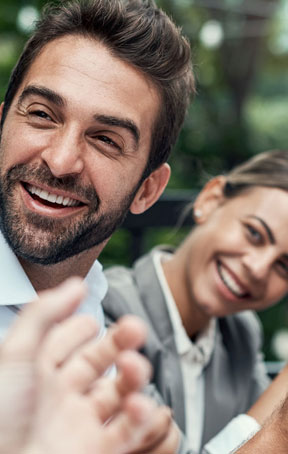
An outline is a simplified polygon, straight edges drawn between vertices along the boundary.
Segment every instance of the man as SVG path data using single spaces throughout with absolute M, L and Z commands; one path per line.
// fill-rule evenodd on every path
M 0 174 L 1 282 L 0 335 L 2 339 L 17 312 L 40 291 L 54 287 L 72 275 L 84 276 L 90 292 L 79 310 L 95 316 L 102 325 L 99 336 L 103 335 L 103 315 L 100 303 L 106 291 L 106 282 L 97 258 L 112 234 L 128 212 L 141 213 L 151 206 L 162 193 L 169 179 L 170 170 L 166 162 L 181 127 L 194 86 L 191 68 L 189 45 L 169 18 L 150 1 L 101 0 L 75 1 L 47 7 L 33 35 L 28 42 L 12 74 L 1 110 Z
M 1 111 L 0 178 L 1 277 L 1 301 L 0 334 L 2 338 L 20 306 L 35 298 L 35 292 L 55 286 L 71 275 L 86 277 L 90 292 L 80 311 L 91 313 L 103 324 L 103 316 L 100 302 L 106 291 L 106 282 L 97 258 L 112 234 L 128 212 L 141 213 L 151 206 L 162 193 L 169 179 L 170 171 L 166 161 L 179 132 L 194 86 L 191 68 L 189 45 L 169 18 L 150 1 L 93 0 L 68 3 L 47 7 L 33 35 L 28 42 L 12 74 Z

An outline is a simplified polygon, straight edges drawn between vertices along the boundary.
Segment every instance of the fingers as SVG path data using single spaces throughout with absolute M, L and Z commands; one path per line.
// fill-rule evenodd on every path
M 173 421 L 170 427 L 168 435 L 164 438 L 163 442 L 159 445 L 152 451 L 148 454 L 173 454 L 177 452 L 179 448 L 181 436 L 180 430 L 175 422 Z
M 162 440 L 158 440 L 154 445 L 150 444 L 151 445 L 146 445 L 146 449 L 144 443 L 139 450 L 134 450 L 129 454 L 135 454 L 139 453 L 144 454 L 174 454 L 178 452 L 180 441 L 181 434 L 179 429 L 175 422 L 171 423 L 166 434 Z
M 151 375 L 151 367 L 149 362 L 144 357 L 133 351 L 127 351 L 120 353 L 117 363 L 118 369 L 118 376 L 113 380 L 108 377 L 103 377 L 96 381 L 91 392 L 91 396 L 95 410 L 102 423 L 106 421 L 116 412 L 122 407 L 123 399 L 128 393 L 137 391 L 143 387 L 148 381 Z
M 109 437 L 110 447 L 116 445 L 116 449 L 115 454 L 127 453 L 134 454 L 174 454 L 177 452 L 179 440 L 179 430 L 176 425 L 171 424 L 171 411 L 166 407 L 160 407 L 156 408 L 149 398 L 138 394 L 131 394 L 124 403 L 123 410 L 105 427 L 106 433 Z M 142 440 L 148 440 L 151 436 L 154 438 L 148 444 Z M 158 429 L 161 432 L 157 438 L 156 435 Z
M 10 361 L 20 360 L 25 361 L 33 360 L 38 349 L 47 331 L 56 323 L 64 319 L 73 313 L 85 295 L 85 286 L 80 278 L 72 278 L 52 290 L 43 292 L 38 300 L 30 304 L 23 311 L 10 330 L 7 337 L 1 347 L 1 359 L 5 361 L 6 357 Z
M 129 452 L 138 447 L 153 422 L 154 418 L 155 404 L 148 398 L 142 395 L 136 394 L 131 394 L 126 400 L 122 410 L 108 425 L 104 427 L 105 431 L 105 440 L 107 444 L 107 453 L 108 451 L 108 446 L 111 453 L 120 454 Z M 105 452 L 105 446 L 103 446 L 103 452 Z
M 132 316 L 125 316 L 109 329 L 103 338 L 96 342 L 92 342 L 80 349 L 67 363 L 63 365 L 61 372 L 62 378 L 66 383 L 69 386 L 80 392 L 84 392 L 88 390 L 93 382 L 105 372 L 108 367 L 115 362 L 119 354 L 122 350 L 139 348 L 144 343 L 146 335 L 146 327 L 143 321 L 136 317 Z
M 113 342 L 118 350 L 131 349 L 137 349 L 141 347 L 144 343 L 146 339 L 147 333 L 147 329 L 145 324 L 139 317 L 131 315 L 125 315 L 119 319 L 117 323 L 113 325 L 115 329 L 113 337 Z
M 34 411 L 35 405 L 37 388 L 34 369 L 29 362 L 19 363 L 13 363 L 1 364 L 0 371 L 0 431 L 1 435 L 0 440 L 0 452 L 4 452 L 3 447 L 8 439 L 15 441 L 22 436 L 29 423 L 29 419 Z
M 124 396 L 132 390 L 138 390 L 143 388 L 149 381 L 151 377 L 152 367 L 149 361 L 143 356 L 136 352 L 132 351 L 125 351 L 119 355 L 116 362 L 117 366 L 119 372 L 116 380 L 116 384 L 118 391 L 120 395 Z
M 58 368 L 66 361 L 83 345 L 95 337 L 98 331 L 98 324 L 95 319 L 87 315 L 78 315 L 69 318 L 53 328 L 43 343 L 41 355 L 42 360 L 50 367 Z
M 155 409 L 151 417 L 153 420 L 153 424 L 146 428 L 146 431 L 138 446 L 133 450 L 133 454 L 144 454 L 149 453 L 166 454 L 175 453 L 167 449 L 172 446 L 170 446 L 170 430 L 173 425 L 171 409 L 165 406 L 162 406 Z M 158 451 L 160 446 L 165 444 L 166 451 L 164 450 Z M 174 441 L 171 433 L 171 442 Z M 174 437 L 174 431 L 173 434 Z
M 116 324 L 110 327 L 105 337 L 99 340 L 98 344 L 90 344 L 84 352 L 85 358 L 93 363 L 99 374 L 103 374 L 110 365 L 115 362 L 120 351 L 127 350 L 135 350 L 141 347 L 145 341 L 147 332 L 146 326 L 142 320 L 135 316 L 128 315 L 119 319 Z

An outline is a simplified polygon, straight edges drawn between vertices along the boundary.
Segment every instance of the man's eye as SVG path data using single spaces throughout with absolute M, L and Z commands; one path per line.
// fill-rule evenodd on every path
M 52 121 L 52 119 L 45 111 L 39 110 L 33 110 L 35 111 L 30 111 L 29 114 L 30 115 L 41 118 L 42 119 L 43 119 L 47 120 Z
M 120 149 L 119 145 L 111 139 L 108 137 L 104 135 L 99 135 L 98 134 L 97 139 L 107 144 L 117 148 Z
M 246 224 L 246 228 L 248 232 L 249 237 L 254 243 L 258 243 L 259 245 L 262 241 L 263 243 L 263 237 L 261 233 L 256 229 L 252 226 L 248 224 Z
M 103 134 L 98 134 L 92 136 L 93 141 L 95 146 L 100 149 L 101 152 L 101 149 L 103 153 L 108 152 L 112 157 L 111 151 L 117 152 L 117 154 L 121 154 L 123 149 L 122 144 L 118 143 L 119 142 L 112 139 L 108 136 Z

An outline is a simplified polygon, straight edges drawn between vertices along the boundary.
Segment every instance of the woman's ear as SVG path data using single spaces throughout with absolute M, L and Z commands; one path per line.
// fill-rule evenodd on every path
M 223 193 L 224 187 L 226 183 L 226 178 L 221 175 L 212 179 L 206 184 L 197 197 L 195 201 L 193 206 L 194 218 L 195 222 L 199 224 L 205 221 L 213 212 L 224 200 L 225 197 Z
M 169 180 L 171 172 L 170 167 L 166 162 L 157 169 L 150 174 L 143 182 L 137 192 L 130 207 L 130 211 L 134 214 L 138 214 L 142 213 L 152 206 L 156 202 L 163 192 Z

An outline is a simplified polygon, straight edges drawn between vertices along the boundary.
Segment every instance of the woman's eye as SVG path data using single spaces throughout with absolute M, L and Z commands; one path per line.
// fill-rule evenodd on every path
M 260 244 L 263 240 L 262 234 L 256 229 L 252 226 L 247 224 L 246 227 L 247 230 L 250 238 L 251 238 L 253 242 Z

